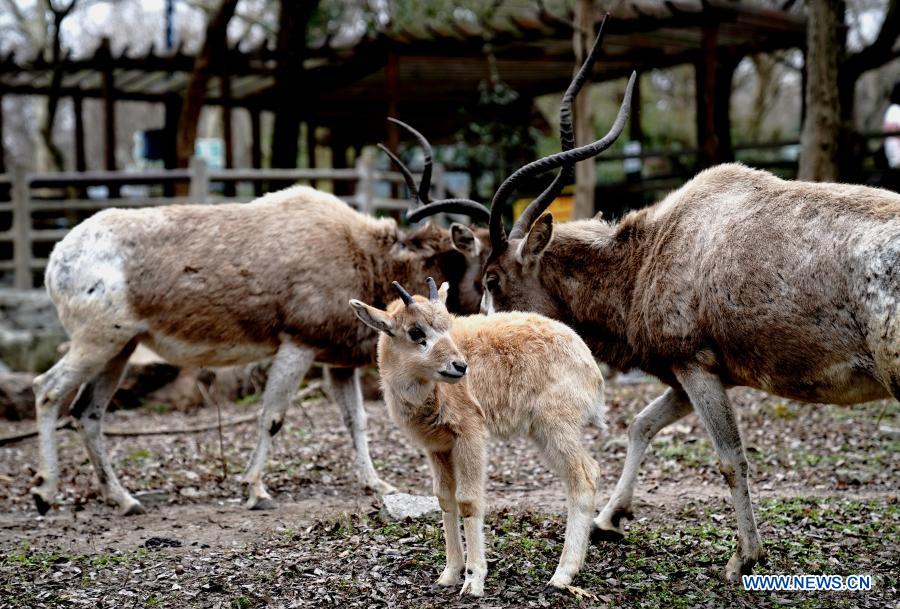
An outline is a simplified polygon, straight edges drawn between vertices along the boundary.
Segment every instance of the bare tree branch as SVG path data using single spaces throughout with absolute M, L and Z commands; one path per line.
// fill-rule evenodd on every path
M 873 43 L 857 52 L 847 57 L 842 66 L 845 73 L 844 78 L 850 78 L 854 83 L 861 74 L 883 65 L 895 57 L 893 48 L 900 34 L 900 0 L 890 0 L 881 29 Z

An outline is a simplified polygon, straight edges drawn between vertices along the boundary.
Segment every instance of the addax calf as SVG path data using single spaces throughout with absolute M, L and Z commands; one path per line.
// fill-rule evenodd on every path
M 377 476 L 369 455 L 357 368 L 374 362 L 377 335 L 360 325 L 345 304 L 349 298 L 362 295 L 372 302 L 386 304 L 391 298 L 385 276 L 423 282 L 427 275 L 438 275 L 454 284 L 451 305 L 461 312 L 475 312 L 480 295 L 474 287 L 484 252 L 482 238 L 463 225 L 455 225 L 452 232 L 429 225 L 413 232 L 402 231 L 393 219 L 376 219 L 360 214 L 334 196 L 299 185 L 244 204 L 188 205 L 136 210 L 113 209 L 101 212 L 76 227 L 52 250 L 46 273 L 46 286 L 72 343 L 68 353 L 35 383 L 41 461 L 32 494 L 41 514 L 48 510 L 57 493 L 58 469 L 54 429 L 60 406 L 70 402 L 105 497 L 127 514 L 142 511 L 141 505 L 119 483 L 104 449 L 101 425 L 104 410 L 117 387 L 130 354 L 141 341 L 176 366 L 212 366 L 245 363 L 274 355 L 262 403 L 257 444 L 246 471 L 250 509 L 274 506 L 261 476 L 273 438 L 281 427 L 289 399 L 314 361 L 326 364 L 332 396 L 342 409 L 356 452 L 356 467 L 361 483 L 377 492 L 390 492 L 393 488 Z M 421 191 L 427 193 L 428 181 L 423 178 Z M 475 205 L 461 211 L 475 214 Z
M 465 565 L 464 594 L 482 596 L 486 570 L 483 531 L 486 443 L 489 436 L 506 438 L 523 433 L 534 441 L 550 466 L 565 480 L 568 514 L 563 553 L 550 585 L 566 588 L 582 566 L 587 548 L 599 467 L 582 446 L 579 433 L 587 421 L 603 425 L 603 378 L 588 348 L 573 330 L 558 322 L 534 314 L 518 313 L 453 318 L 445 307 L 447 283 L 439 291 L 429 277 L 429 298 L 413 297 L 395 283 L 401 298 L 383 311 L 356 300 L 349 301 L 360 320 L 382 333 L 378 345 L 378 359 L 386 403 L 393 420 L 426 450 L 433 474 L 434 488 L 443 513 L 447 558 L 447 565 L 437 584 L 455 586 Z M 459 514 L 463 518 L 467 548 L 465 563 L 459 529 Z

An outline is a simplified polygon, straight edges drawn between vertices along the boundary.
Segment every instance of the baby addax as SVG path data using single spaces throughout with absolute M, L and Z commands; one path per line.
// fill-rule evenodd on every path
M 604 379 L 590 351 L 576 333 L 565 325 L 536 314 L 518 313 L 453 317 L 446 308 L 448 283 L 438 290 L 433 279 L 428 278 L 429 298 L 411 296 L 395 281 L 393 286 L 401 296 L 383 311 L 356 300 L 349 301 L 361 321 L 381 332 L 378 345 L 378 360 L 385 399 L 392 419 L 425 449 L 433 473 L 435 493 L 443 513 L 447 564 L 437 583 L 446 586 L 458 585 L 464 566 L 465 578 L 461 593 L 482 596 L 486 571 L 483 530 L 486 445 L 489 436 L 504 438 L 524 434 L 534 441 L 551 467 L 561 475 L 566 485 L 568 512 L 565 540 L 560 562 L 549 584 L 559 588 L 567 588 L 583 563 L 588 544 L 597 486 L 598 465 L 580 443 L 581 428 L 590 421 L 603 426 L 604 402 Z M 468 552 L 464 562 L 458 515 L 462 515 Z

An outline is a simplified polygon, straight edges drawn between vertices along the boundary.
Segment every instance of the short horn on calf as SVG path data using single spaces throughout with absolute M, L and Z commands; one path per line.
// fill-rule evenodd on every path
M 429 293 L 429 300 L 433 302 L 437 302 L 439 300 L 438 289 L 434 279 L 432 277 L 428 277 L 426 281 L 428 287 Z
M 413 297 L 396 281 L 393 281 L 391 284 L 394 289 L 399 295 L 404 304 L 408 306 L 414 303 Z

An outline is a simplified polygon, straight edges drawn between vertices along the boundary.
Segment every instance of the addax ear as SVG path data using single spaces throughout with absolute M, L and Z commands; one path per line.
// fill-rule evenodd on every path
M 551 213 L 545 213 L 535 222 L 522 242 L 517 253 L 517 257 L 522 264 L 526 264 L 536 262 L 544 252 L 552 239 L 553 233 L 553 219 Z
M 446 305 L 448 295 L 449 291 L 449 283 L 445 281 L 441 285 L 438 290 L 438 296 L 442 303 Z
M 468 227 L 459 223 L 452 223 L 450 229 L 451 243 L 454 248 L 469 257 L 477 258 L 481 251 L 481 243 L 472 230 Z
M 393 324 L 387 312 L 378 309 L 370 306 L 358 300 L 352 299 L 349 303 L 356 315 L 363 323 L 376 330 L 387 334 L 393 337 Z

